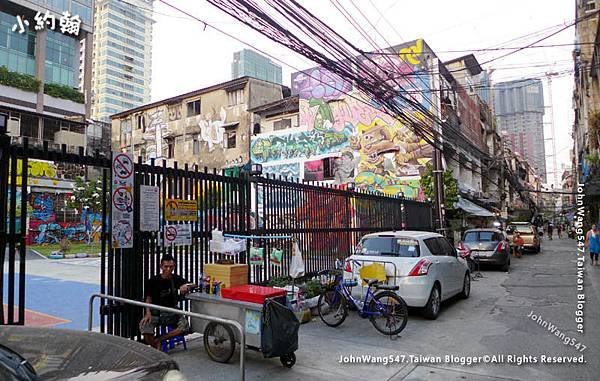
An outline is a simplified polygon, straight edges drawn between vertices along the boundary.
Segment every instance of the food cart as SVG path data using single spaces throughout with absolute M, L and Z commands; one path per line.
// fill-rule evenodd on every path
M 260 302 L 264 300 L 274 300 L 285 301 L 285 291 L 268 287 L 252 286 L 240 286 L 222 290 L 222 295 L 199 293 L 191 293 L 186 297 L 190 302 L 191 311 L 194 312 L 236 321 L 243 325 L 245 329 L 245 341 L 248 348 L 263 352 L 267 358 L 279 356 L 281 363 L 286 367 L 290 368 L 296 363 L 296 357 L 294 352 L 266 355 L 263 338 L 265 317 L 265 307 L 268 303 Z M 234 333 L 230 326 L 214 322 L 210 322 L 201 319 L 191 318 L 191 332 L 203 333 L 204 346 L 210 358 L 214 361 L 224 363 L 228 362 L 235 353 L 235 344 L 241 342 L 238 331 Z M 291 338 L 291 342 L 295 341 L 296 348 L 298 342 L 296 329 L 295 338 Z M 299 322 L 294 322 L 290 321 L 291 325 Z M 292 311 L 291 316 L 295 317 Z

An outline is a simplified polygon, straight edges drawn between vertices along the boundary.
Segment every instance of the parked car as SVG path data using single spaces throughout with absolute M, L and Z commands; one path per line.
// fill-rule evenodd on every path
M 534 251 L 535 253 L 539 253 L 541 249 L 541 242 L 540 235 L 536 226 L 526 222 L 513 222 L 508 224 L 506 230 L 507 236 L 512 248 L 513 244 L 513 237 L 515 231 L 519 232 L 524 241 L 524 249 Z
M 491 265 L 499 266 L 504 271 L 508 271 L 510 266 L 510 245 L 507 237 L 505 233 L 498 229 L 490 228 L 483 228 L 479 229 L 471 229 L 466 231 L 463 236 L 458 248 L 458 252 L 468 250 L 470 257 L 474 260 L 476 264 Z
M 456 251 L 446 238 L 439 234 L 431 232 L 415 231 L 394 231 L 368 234 L 363 237 L 357 247 L 355 253 L 347 259 L 344 274 L 344 279 L 359 279 L 361 267 L 374 263 L 381 263 L 385 268 L 388 284 L 395 284 L 399 286 L 398 294 L 404 299 L 408 306 L 423 308 L 424 316 L 431 319 L 436 319 L 440 312 L 441 302 L 458 294 L 464 298 L 468 298 L 470 294 L 470 274 L 466 261 L 458 256 Z M 359 295 L 367 291 L 365 286 L 352 290 Z
M 184 376 L 179 372 L 177 364 L 171 357 L 148 346 L 126 339 L 106 334 L 62 329 L 18 326 L 0 326 L 0 380 L 7 381 L 20 380 L 99 380 L 171 380 L 176 381 L 185 380 Z

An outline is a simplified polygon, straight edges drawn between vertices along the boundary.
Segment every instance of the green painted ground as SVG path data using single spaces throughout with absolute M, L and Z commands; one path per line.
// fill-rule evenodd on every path
M 101 246 L 98 242 L 90 245 L 83 243 L 73 243 L 70 248 L 65 254 L 90 253 L 101 253 Z M 27 247 L 45 256 L 49 256 L 52 251 L 56 251 L 60 249 L 59 244 L 50 244 L 46 245 L 31 245 Z

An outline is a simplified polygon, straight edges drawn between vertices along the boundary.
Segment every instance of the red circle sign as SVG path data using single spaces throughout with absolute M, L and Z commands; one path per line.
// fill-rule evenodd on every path
M 126 179 L 130 177 L 133 173 L 133 164 L 129 157 L 124 154 L 119 154 L 115 156 L 113 163 L 113 169 L 116 176 L 122 179 Z
M 175 227 L 167 227 L 166 231 L 165 232 L 165 236 L 168 241 L 173 241 L 176 239 L 177 235 L 177 231 Z

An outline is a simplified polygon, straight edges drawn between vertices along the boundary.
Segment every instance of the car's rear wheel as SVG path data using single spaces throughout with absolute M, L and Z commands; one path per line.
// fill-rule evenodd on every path
M 471 280 L 470 275 L 469 273 L 465 273 L 463 284 L 463 288 L 461 293 L 460 296 L 461 298 L 466 299 L 470 296 L 470 289 L 471 287 L 470 282 Z
M 427 303 L 424 309 L 424 316 L 428 319 L 435 320 L 439 316 L 441 304 L 441 294 L 439 286 L 435 284 L 432 289 Z

